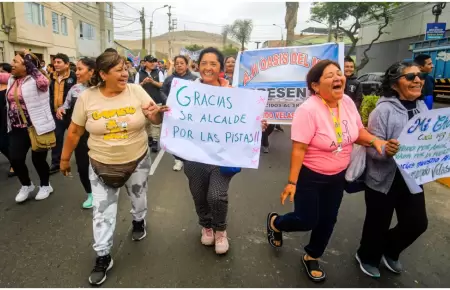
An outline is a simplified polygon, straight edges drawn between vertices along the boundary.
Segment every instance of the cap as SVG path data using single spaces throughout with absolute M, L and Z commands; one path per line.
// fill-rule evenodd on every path
M 151 55 L 148 55 L 144 57 L 144 61 L 149 62 L 157 62 L 157 58 L 155 58 L 155 57 Z

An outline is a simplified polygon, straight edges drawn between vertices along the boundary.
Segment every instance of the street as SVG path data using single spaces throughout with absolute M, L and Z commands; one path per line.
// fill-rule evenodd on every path
M 291 145 L 289 127 L 285 126 L 285 132 L 274 132 L 271 136 L 271 153 L 262 155 L 259 170 L 245 170 L 233 178 L 229 192 L 229 224 L 230 252 L 224 256 L 217 256 L 212 249 L 200 245 L 200 230 L 185 174 L 172 171 L 173 159 L 168 153 L 164 155 L 150 179 L 148 199 L 147 237 L 139 242 L 133 242 L 130 235 L 131 225 L 130 204 L 123 188 L 121 195 L 113 251 L 114 267 L 108 274 L 104 287 L 449 287 L 450 249 L 450 190 L 439 183 L 426 184 L 426 192 L 429 223 L 427 232 L 402 254 L 401 259 L 406 271 L 400 275 L 396 275 L 381 267 L 381 278 L 377 280 L 368 277 L 361 272 L 354 256 L 359 243 L 365 213 L 364 194 L 345 195 L 335 230 L 322 262 L 329 278 L 323 284 L 315 284 L 307 278 L 301 260 L 303 249 L 309 238 L 309 233 L 285 234 L 284 247 L 277 251 L 268 245 L 265 230 L 265 219 L 269 211 L 287 212 L 291 210 L 291 205 L 281 206 L 279 196 L 287 180 Z M 88 278 L 94 264 L 95 254 L 92 248 L 92 212 L 81 208 L 85 196 L 77 175 L 73 157 L 73 178 L 64 177 L 59 173 L 51 177 L 51 183 L 55 191 L 47 200 L 41 201 L 30 200 L 22 204 L 16 204 L 14 198 L 20 186 L 17 178 L 6 178 L 9 165 L 4 157 L 0 155 L 0 222 L 2 234 L 0 238 L 0 287 L 89 287 Z M 36 184 L 39 180 L 28 155 L 28 167 Z

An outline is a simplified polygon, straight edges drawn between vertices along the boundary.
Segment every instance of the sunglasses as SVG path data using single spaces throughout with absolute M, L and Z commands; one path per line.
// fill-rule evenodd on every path
M 396 79 L 403 77 L 408 81 L 414 81 L 416 77 L 419 77 L 420 80 L 424 80 L 426 78 L 427 74 L 422 72 L 420 73 L 410 73 L 401 75 Z

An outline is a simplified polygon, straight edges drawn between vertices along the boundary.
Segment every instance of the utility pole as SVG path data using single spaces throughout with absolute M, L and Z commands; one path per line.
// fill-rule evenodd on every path
M 259 41 L 254 42 L 256 43 L 257 47 L 258 50 L 259 48 L 259 44 L 262 42 Z
M 140 19 L 142 26 L 142 46 L 141 51 L 142 49 L 142 53 L 145 57 L 146 54 L 145 45 L 145 18 L 144 7 L 142 7 Z
M 162 9 L 168 7 L 168 5 L 164 5 L 164 6 L 157 8 L 152 12 L 152 14 L 150 22 L 150 33 L 149 46 L 150 44 L 149 52 L 152 56 L 153 55 L 152 40 L 152 32 L 153 24 L 154 14 L 157 10 Z
M 168 33 L 169 55 L 169 59 L 172 59 L 172 47 L 171 32 L 173 27 L 172 26 L 172 15 L 171 10 L 172 6 L 169 6 L 168 9 L 169 9 L 168 16 L 168 27 L 169 31 Z

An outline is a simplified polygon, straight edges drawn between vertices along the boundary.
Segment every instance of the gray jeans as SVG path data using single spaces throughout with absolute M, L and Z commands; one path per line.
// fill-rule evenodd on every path
M 111 188 L 102 183 L 97 176 L 90 165 L 89 168 L 89 176 L 92 188 L 93 204 L 93 227 L 94 243 L 93 247 L 99 257 L 110 253 L 113 243 L 113 238 L 116 222 L 117 211 L 120 188 Z M 141 221 L 145 219 L 147 212 L 147 203 L 148 177 L 151 165 L 150 149 L 147 154 L 139 164 L 125 185 L 129 197 L 131 202 L 131 213 L 134 221 Z

